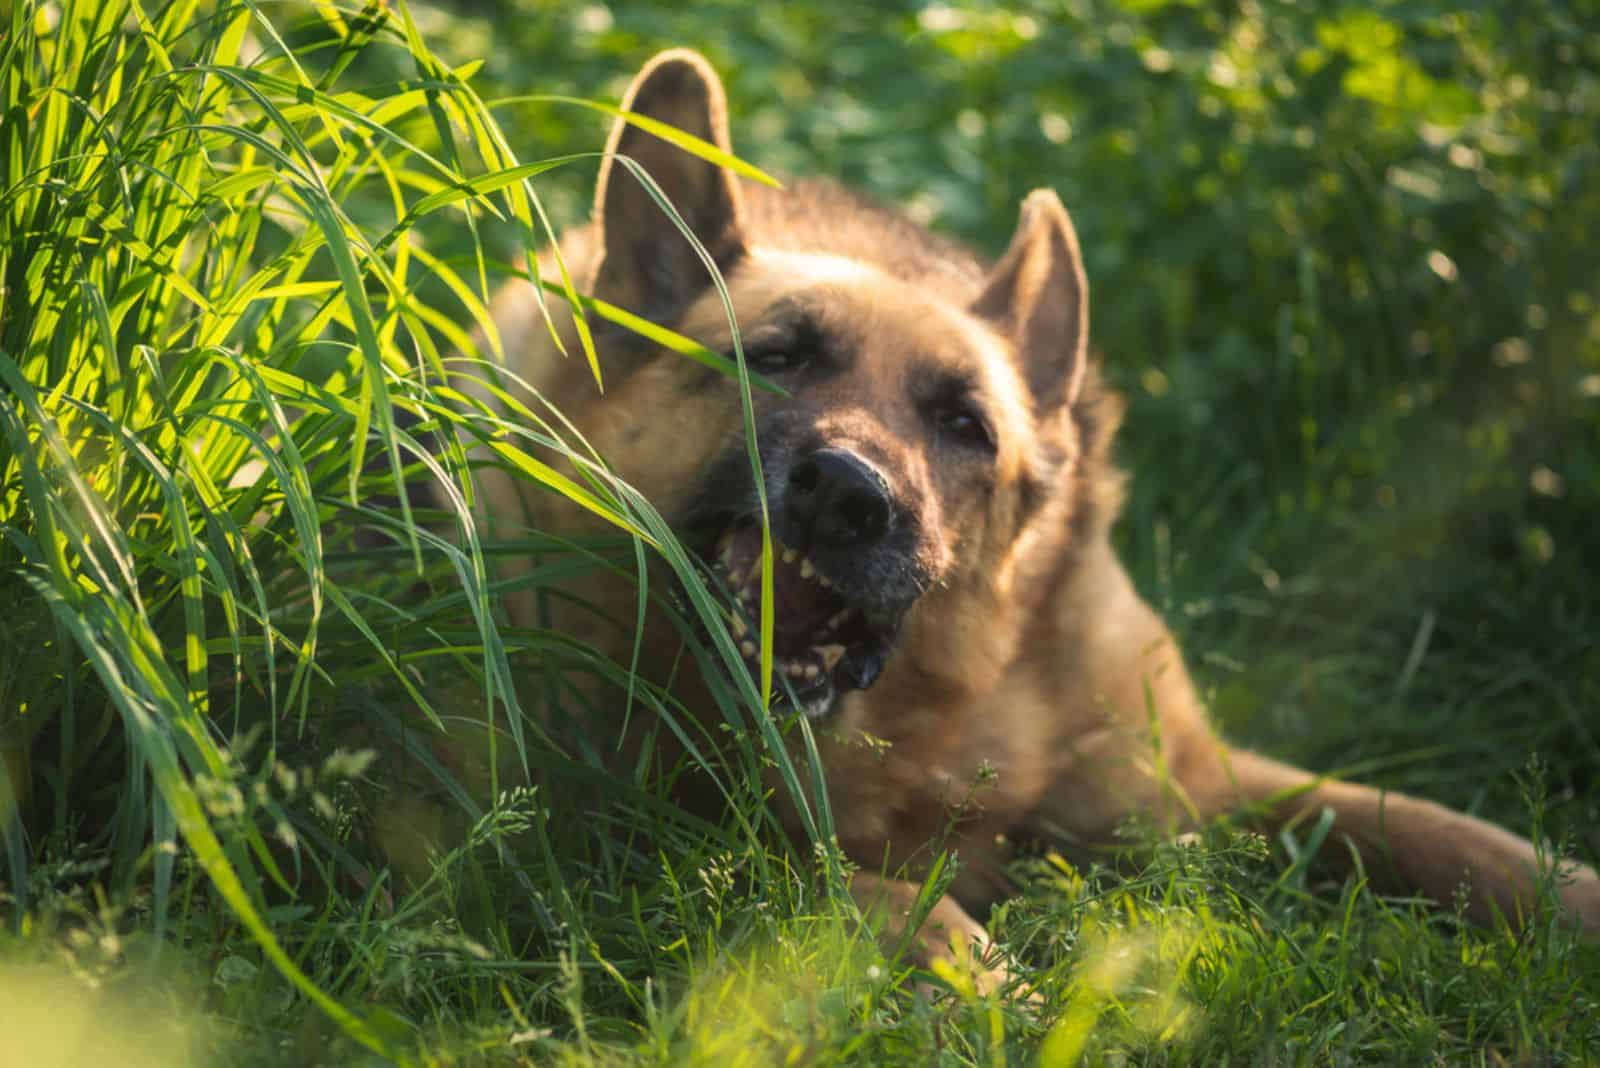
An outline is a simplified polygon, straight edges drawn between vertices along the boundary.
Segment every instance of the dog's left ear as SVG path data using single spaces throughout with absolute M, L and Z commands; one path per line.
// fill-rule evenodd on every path
M 1087 356 L 1088 326 L 1088 286 L 1076 233 L 1066 210 L 1053 190 L 1034 190 L 1023 202 L 1019 225 L 1005 254 L 991 271 L 971 311 L 997 326 L 1013 343 L 1040 414 L 1074 403 L 1084 378 Z
M 617 157 L 626 156 L 644 168 L 723 271 L 742 253 L 739 192 L 733 174 L 623 120 L 618 120 L 608 142 L 596 192 L 596 221 L 604 245 L 594 277 L 594 295 L 657 321 L 672 317 L 710 283 L 710 276 L 697 253 L 641 182 Z M 658 54 L 638 73 L 623 99 L 623 109 L 678 128 L 726 151 L 731 151 L 724 92 L 716 73 L 700 54 L 678 48 Z

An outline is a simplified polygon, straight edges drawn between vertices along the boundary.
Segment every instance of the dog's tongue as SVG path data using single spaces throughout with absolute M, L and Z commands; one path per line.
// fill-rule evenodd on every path
M 783 557 L 796 555 L 774 541 L 773 563 L 775 636 L 799 638 L 803 641 L 817 633 L 830 618 L 845 607 L 843 599 L 822 584 L 814 570 L 809 577 L 804 573 L 810 569 L 798 555 L 787 563 Z M 720 561 L 731 583 L 741 595 L 742 600 L 753 608 L 760 605 L 761 530 L 756 527 L 745 527 L 735 532 L 725 547 Z
M 842 607 L 841 599 L 813 580 L 802 577 L 799 563 L 785 564 L 779 556 L 774 563 L 775 633 L 779 636 L 808 638 L 820 631 L 827 620 Z

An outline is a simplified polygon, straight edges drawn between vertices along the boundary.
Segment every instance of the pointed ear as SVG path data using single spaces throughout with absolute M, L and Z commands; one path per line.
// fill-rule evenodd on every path
M 971 311 L 990 322 L 1012 339 L 1022 371 L 1034 395 L 1036 411 L 1044 413 L 1074 402 L 1083 381 L 1087 359 L 1088 319 L 1088 286 L 1075 230 L 1065 209 L 1054 191 L 1043 189 L 1032 192 L 1023 202 L 1019 225 L 1005 254 L 991 271 Z
M 691 245 L 633 172 L 616 157 L 627 156 L 645 169 L 722 270 L 742 253 L 739 192 L 731 171 L 703 160 L 634 125 L 619 119 L 609 138 L 596 193 L 596 223 L 602 239 L 602 256 L 593 278 L 594 294 L 647 318 L 668 319 L 710 282 L 709 273 Z M 689 50 L 671 50 L 655 56 L 637 75 L 623 99 L 622 109 L 674 126 L 729 152 L 730 148 L 724 91 L 716 73 L 702 56 Z

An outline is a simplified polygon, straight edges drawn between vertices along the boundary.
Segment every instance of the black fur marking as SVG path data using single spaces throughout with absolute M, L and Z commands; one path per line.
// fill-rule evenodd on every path
M 798 459 L 825 445 L 810 432 L 804 414 L 791 411 L 773 412 L 758 424 L 757 435 L 773 533 L 783 543 L 812 551 L 813 560 L 835 583 L 851 591 L 851 600 L 865 611 L 886 619 L 899 617 L 932 582 L 917 552 L 923 531 L 915 515 L 889 487 L 897 509 L 889 534 L 869 550 L 848 552 L 804 545 L 804 534 L 787 513 L 785 505 L 789 474 Z M 717 537 L 732 524 L 757 520 L 759 506 L 742 438 L 731 443 L 703 476 L 699 493 L 681 512 L 673 526 L 684 533 L 690 545 L 705 554 L 711 550 Z

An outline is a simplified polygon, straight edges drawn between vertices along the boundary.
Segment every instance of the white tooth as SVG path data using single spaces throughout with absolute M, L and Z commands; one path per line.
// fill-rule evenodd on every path
M 834 585 L 827 577 L 819 575 L 818 577 L 818 581 L 823 588 L 828 589 L 832 589 Z
M 817 573 L 815 568 L 809 559 L 805 559 L 801 564 L 800 572 L 803 579 L 810 579 Z M 826 583 L 825 578 L 822 582 Z
M 731 628 L 735 638 L 743 638 L 748 631 L 748 626 L 743 617 L 739 615 L 735 615 L 731 622 Z
M 831 672 L 842 658 L 845 652 L 845 646 L 838 644 L 831 644 L 819 647 L 815 650 L 820 656 L 824 669 Z
M 827 627 L 832 628 L 837 628 L 845 622 L 850 614 L 851 610 L 846 609 L 840 611 L 829 619 L 827 623 Z
M 782 552 L 781 557 L 782 561 L 787 564 L 793 564 L 799 557 L 798 551 L 791 548 L 785 548 Z
M 805 665 L 804 673 L 806 680 L 814 680 L 819 677 L 821 672 L 817 665 L 813 664 Z
M 742 654 L 747 657 L 755 656 L 757 652 L 757 646 L 753 640 L 746 639 L 741 642 L 739 647 Z
M 788 675 L 793 678 L 799 678 L 803 676 L 805 669 L 800 663 L 796 662 L 789 663 L 785 670 Z

